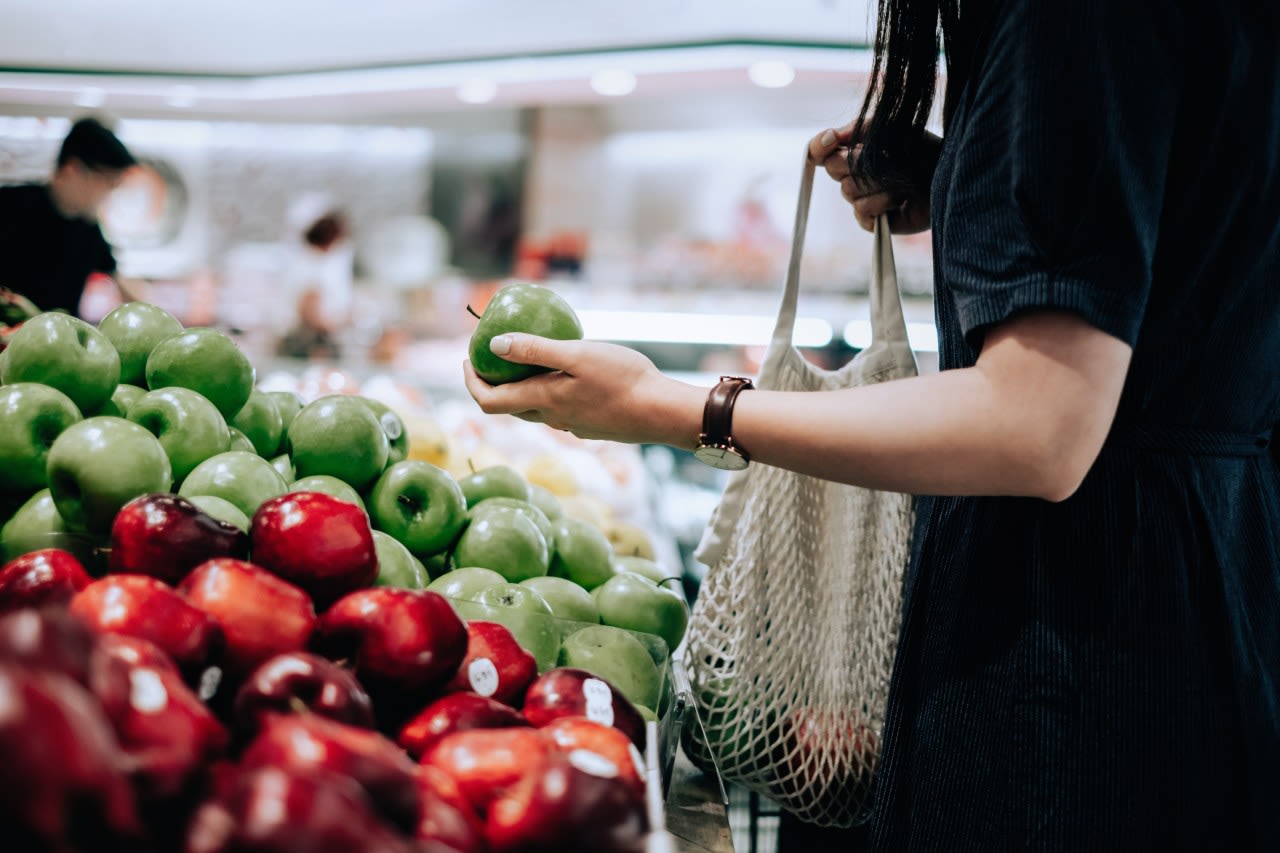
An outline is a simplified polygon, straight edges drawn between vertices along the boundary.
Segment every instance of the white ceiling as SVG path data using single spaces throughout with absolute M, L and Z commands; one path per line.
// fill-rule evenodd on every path
M 220 0 L 214 3 L 173 0 L 0 0 L 0 113 L 66 113 L 90 107 L 125 114 L 185 113 L 194 116 L 252 116 L 291 120 L 395 120 L 436 110 L 459 110 L 458 85 L 480 76 L 498 81 L 497 105 L 599 100 L 585 83 L 594 71 L 626 67 L 639 77 L 636 94 L 661 96 L 749 89 L 745 67 L 759 59 L 785 59 L 797 69 L 793 89 L 824 87 L 848 92 L 852 73 L 865 68 L 866 55 L 848 48 L 868 42 L 875 0 L 489 0 Z

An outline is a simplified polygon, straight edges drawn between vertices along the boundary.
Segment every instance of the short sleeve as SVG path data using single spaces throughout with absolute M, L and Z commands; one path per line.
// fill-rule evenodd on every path
M 1089 324 L 1134 345 L 1152 284 L 1154 256 L 1164 200 L 1164 187 L 1184 70 L 1176 11 L 1127 0 L 1009 0 L 999 3 L 948 132 L 956 131 L 953 167 L 946 177 L 947 213 L 938 248 L 966 342 L 977 350 L 986 329 L 1022 311 L 1057 307 L 1080 314 Z

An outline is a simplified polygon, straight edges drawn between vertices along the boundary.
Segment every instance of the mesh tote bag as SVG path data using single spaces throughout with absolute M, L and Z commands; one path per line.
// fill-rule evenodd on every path
M 868 819 L 889 681 L 900 621 L 903 573 L 907 562 L 912 518 L 911 496 L 838 484 L 757 463 L 732 475 L 695 555 L 709 567 L 696 599 L 682 658 L 701 725 L 688 728 L 685 747 L 694 762 L 713 767 L 726 779 L 768 797 L 806 823 L 850 827 Z M 870 288 L 872 343 L 839 370 L 826 370 L 809 363 L 793 345 L 802 250 L 815 169 L 806 154 L 788 270 L 774 334 L 756 385 L 764 390 L 813 391 L 847 388 L 912 376 L 918 372 L 907 338 L 887 222 L 876 222 Z

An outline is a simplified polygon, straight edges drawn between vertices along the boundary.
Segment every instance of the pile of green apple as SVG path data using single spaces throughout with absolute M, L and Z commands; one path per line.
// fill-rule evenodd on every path
M 666 659 L 684 635 L 689 610 L 679 583 L 655 561 L 647 542 L 620 555 L 598 525 L 566 515 L 555 496 L 507 466 L 486 467 L 459 478 L 426 461 L 408 458 L 408 434 L 398 414 L 372 397 L 339 393 L 305 402 L 297 393 L 259 389 L 254 367 L 232 338 L 216 328 L 187 327 L 155 305 L 133 301 L 112 311 L 95 326 L 66 314 L 45 312 L 23 323 L 0 355 L 0 556 L 5 561 L 45 548 L 71 551 L 95 574 L 106 573 L 112 523 L 123 506 L 145 494 L 176 493 L 212 517 L 246 531 L 263 503 L 293 492 L 322 492 L 362 507 L 372 525 L 378 560 L 377 585 L 439 591 L 451 599 L 462 617 L 505 623 L 543 671 L 562 664 L 600 672 L 646 710 L 658 708 Z

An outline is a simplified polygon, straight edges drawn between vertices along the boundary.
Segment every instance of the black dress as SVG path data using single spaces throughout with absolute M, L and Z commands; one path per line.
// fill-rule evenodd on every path
M 936 300 L 943 370 L 974 364 L 986 328 L 1021 311 L 1049 307 L 1070 311 L 1135 348 L 1113 434 L 1077 494 L 1060 503 L 1004 497 L 922 498 L 871 833 L 873 849 L 889 851 L 1280 850 L 1280 482 L 1266 443 L 1280 417 L 1280 29 L 1273 3 L 1142 4 L 1125 0 L 1010 0 L 998 4 L 948 129 L 933 189 Z

